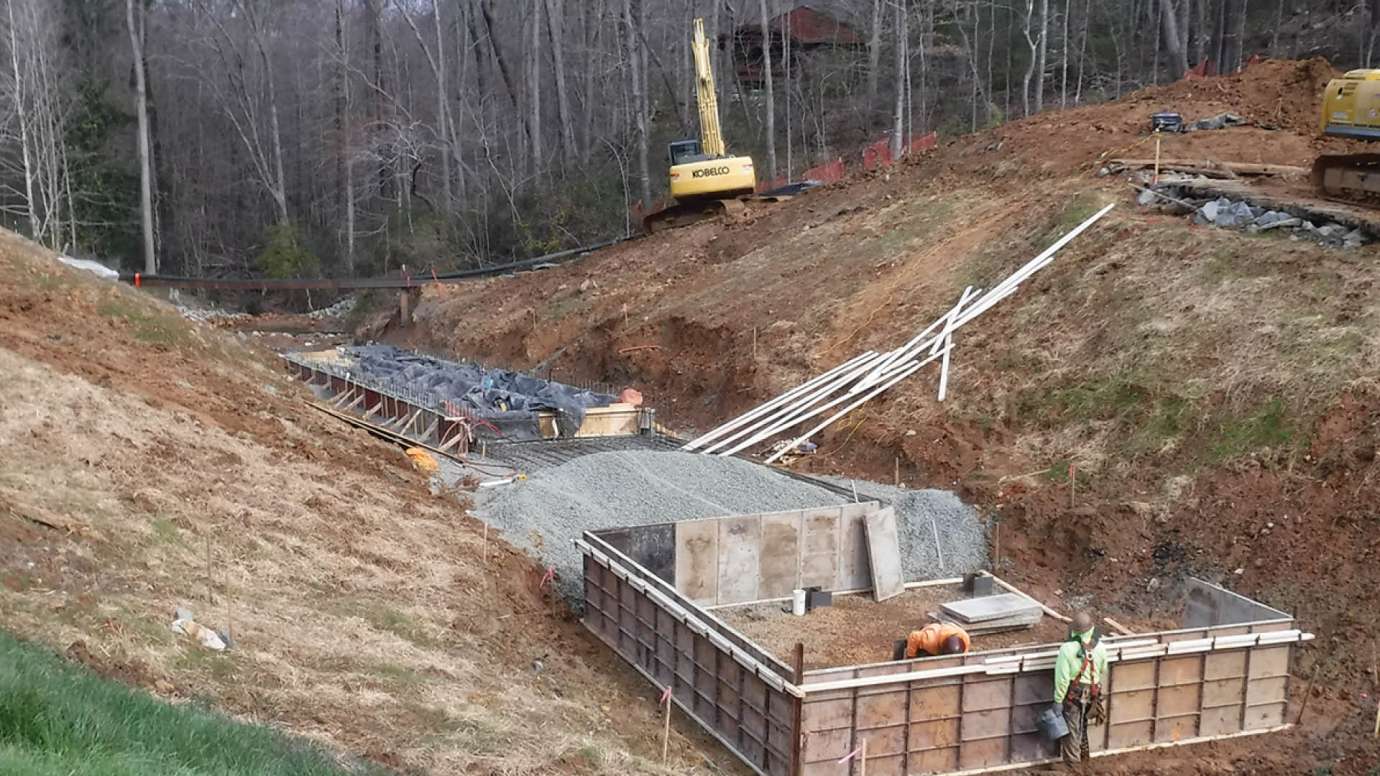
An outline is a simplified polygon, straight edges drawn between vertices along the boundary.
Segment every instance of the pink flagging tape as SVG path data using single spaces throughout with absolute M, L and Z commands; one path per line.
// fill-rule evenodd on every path
M 662 704 L 669 705 L 672 695 L 672 689 L 669 685 L 662 694 L 659 703 Z
M 863 750 L 862 745 L 852 752 L 839 759 L 837 764 L 843 764 L 848 762 L 859 755 L 860 755 Z

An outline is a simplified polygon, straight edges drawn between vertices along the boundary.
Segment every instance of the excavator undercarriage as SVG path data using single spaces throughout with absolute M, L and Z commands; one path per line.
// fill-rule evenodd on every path
M 1335 154 L 1319 156 L 1314 162 L 1311 175 L 1314 188 L 1318 193 L 1331 198 L 1347 200 L 1370 206 L 1380 203 L 1380 154 Z

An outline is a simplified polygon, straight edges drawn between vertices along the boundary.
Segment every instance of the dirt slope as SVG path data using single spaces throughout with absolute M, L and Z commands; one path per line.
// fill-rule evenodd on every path
M 0 231 L 0 477 L 0 604 L 4 627 L 171 699 L 200 701 L 408 772 L 536 774 L 700 772 L 708 749 L 676 735 L 670 769 L 660 767 L 660 725 L 651 694 L 597 650 L 540 581 L 543 572 L 501 540 L 484 535 L 453 496 L 433 496 L 400 454 L 303 406 L 301 389 L 275 369 L 267 356 L 207 327 L 185 323 L 170 307 L 63 267 L 30 243 Z M 231 628 L 236 647 L 225 654 L 208 653 L 167 630 L 177 605 L 188 606 L 206 625 Z
M 414 326 L 386 336 L 437 350 L 582 378 L 635 383 L 673 426 L 702 429 L 865 349 L 894 347 L 951 306 L 965 284 L 990 286 L 1104 202 L 1120 207 L 1016 296 L 964 331 L 957 343 L 951 401 L 936 403 L 934 373 L 924 373 L 824 433 L 810 468 L 890 478 L 896 464 L 907 484 L 956 486 L 1000 522 L 1004 571 L 1066 607 L 1091 600 L 1104 612 L 1170 619 L 1178 615 L 1178 583 L 1189 573 L 1205 575 L 1298 614 L 1321 639 L 1298 666 L 1317 677 L 1304 728 L 1267 752 L 1249 742 L 1121 762 L 1117 772 L 1149 772 L 1171 761 L 1205 772 L 1367 772 L 1380 756 L 1367 734 L 1374 719 L 1376 638 L 1380 633 L 1377 429 L 1380 425 L 1379 249 L 1331 250 L 1277 236 L 1253 236 L 1201 227 L 1136 208 L 1125 180 L 1095 175 L 1101 159 L 1154 153 L 1145 131 L 1150 113 L 1173 108 L 1191 120 L 1229 110 L 1251 119 L 1254 126 L 1164 139 L 1164 156 L 1306 165 L 1317 152 L 1358 146 L 1314 138 L 1318 94 L 1332 70 L 1315 62 L 1264 62 L 1241 75 L 1153 88 L 1113 103 L 1047 114 L 947 143 L 925 159 L 759 211 L 752 223 L 726 228 L 709 224 L 624 244 L 563 269 L 423 291 Z

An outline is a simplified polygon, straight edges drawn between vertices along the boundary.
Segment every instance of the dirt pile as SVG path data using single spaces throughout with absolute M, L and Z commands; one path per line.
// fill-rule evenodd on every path
M 1380 357 L 1380 287 L 1374 246 L 1344 252 L 1274 236 L 1225 232 L 1137 208 L 1124 179 L 1096 175 L 1103 158 L 1153 154 L 1148 115 L 1170 108 L 1192 119 L 1232 110 L 1256 125 L 1163 138 L 1165 157 L 1307 165 L 1320 149 L 1361 147 L 1316 137 L 1314 126 L 1326 63 L 1262 62 L 1239 75 L 1151 88 L 1108 104 L 1056 111 L 948 142 L 924 158 L 756 212 L 747 225 L 694 227 L 622 245 L 560 270 L 423 293 L 415 327 L 390 336 L 467 356 L 637 386 L 672 427 L 708 427 L 866 349 L 890 349 L 949 308 L 966 285 L 990 286 L 1099 206 L 1114 201 L 1122 206 L 1069 248 L 1030 286 L 965 330 L 956 342 L 950 400 L 937 404 L 931 378 L 916 378 L 855 412 L 817 439 L 821 452 L 801 465 L 814 470 L 956 490 L 993 520 L 1002 574 L 1058 606 L 1086 604 L 1139 621 L 1172 621 L 1179 613 L 1178 581 L 1188 574 L 1202 575 L 1297 614 L 1320 638 L 1296 667 L 1305 676 L 1318 672 L 1304 728 L 1266 757 L 1247 742 L 1169 756 L 1195 772 L 1349 770 L 1377 746 L 1360 733 L 1374 717 L 1374 634 L 1380 631 L 1380 578 L 1374 520 L 1364 505 L 1380 501 L 1380 482 L 1371 444 L 1378 409 L 1372 364 Z M 1152 771 L 1159 760 L 1126 766 Z
M 0 369 L 6 388 L 0 403 L 0 604 L 7 632 L 48 643 L 103 672 L 170 698 L 196 699 L 246 719 L 267 723 L 407 772 L 602 773 L 663 773 L 655 701 L 583 634 L 530 559 L 486 534 L 452 497 L 433 497 L 399 453 L 304 406 L 302 388 L 272 366 L 271 358 L 132 290 L 87 279 L 11 233 L 0 234 Z M 167 627 L 178 605 L 193 609 L 204 624 L 230 630 L 236 646 L 224 653 L 207 652 Z M 705 754 L 677 733 L 670 768 L 703 773 Z

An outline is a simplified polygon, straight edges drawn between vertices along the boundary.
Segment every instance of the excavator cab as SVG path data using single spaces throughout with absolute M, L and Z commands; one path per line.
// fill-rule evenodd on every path
M 669 158 L 671 166 L 686 164 L 706 160 L 710 158 L 702 152 L 700 141 L 696 139 L 686 139 L 669 143 Z

